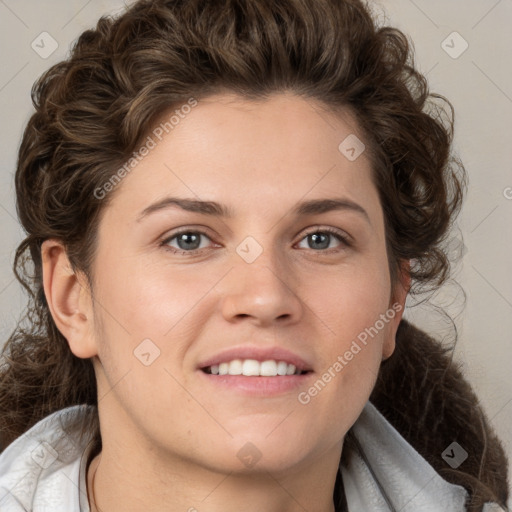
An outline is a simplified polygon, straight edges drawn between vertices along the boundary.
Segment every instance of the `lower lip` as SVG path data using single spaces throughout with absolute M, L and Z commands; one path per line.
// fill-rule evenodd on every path
M 282 394 L 293 391 L 302 386 L 313 373 L 311 372 L 299 375 L 269 377 L 249 376 L 238 375 L 234 376 L 230 375 L 218 375 L 208 374 L 200 370 L 197 371 L 209 382 L 214 385 L 245 394 L 255 396 L 269 396 Z

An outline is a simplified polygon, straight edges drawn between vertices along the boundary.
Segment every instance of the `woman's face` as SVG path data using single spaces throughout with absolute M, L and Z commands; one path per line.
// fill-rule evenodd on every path
M 366 154 L 357 138 L 362 137 L 352 116 L 327 113 L 318 103 L 290 94 L 277 94 L 259 103 L 220 93 L 185 109 L 169 122 L 174 110 L 161 116 L 169 131 L 156 126 L 144 156 L 119 185 L 100 222 L 98 250 L 94 261 L 94 344 L 100 364 L 96 363 L 103 437 L 110 436 L 163 461 L 178 460 L 222 471 L 290 471 L 329 457 L 337 461 L 344 435 L 359 415 L 372 390 L 382 359 L 390 356 L 406 293 L 392 290 L 386 252 L 383 213 Z M 299 375 L 278 375 L 293 372 L 293 365 L 306 372 Z M 244 375 L 219 375 L 227 371 Z

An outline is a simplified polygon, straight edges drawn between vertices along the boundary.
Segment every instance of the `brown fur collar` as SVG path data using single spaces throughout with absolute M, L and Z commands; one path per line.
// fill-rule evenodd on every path
M 407 441 L 416 449 L 445 480 L 465 487 L 471 497 L 467 505 L 467 511 L 480 511 L 483 503 L 487 501 L 495 501 L 505 506 L 508 498 L 507 461 L 503 448 L 491 427 L 472 389 L 451 357 L 451 350 L 403 319 L 397 333 L 397 342 L 394 354 L 382 364 L 378 379 L 370 400 Z M 468 458 L 456 469 L 452 469 L 440 455 L 454 440 L 468 452 Z

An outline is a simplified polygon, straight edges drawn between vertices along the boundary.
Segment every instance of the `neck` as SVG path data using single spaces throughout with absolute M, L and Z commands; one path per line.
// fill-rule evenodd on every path
M 143 510 L 158 510 L 164 512 L 238 512 L 242 510 L 249 512 L 295 512 L 307 510 L 314 510 L 320 512 L 334 512 L 333 495 L 336 471 L 330 471 L 334 478 L 325 478 L 325 466 L 321 472 L 312 468 L 307 473 L 299 472 L 284 476 L 266 472 L 242 475 L 232 473 L 226 474 L 215 473 L 196 466 L 187 469 L 183 465 L 169 473 L 155 471 L 155 467 L 146 459 L 147 464 L 127 464 L 107 452 L 103 451 L 90 462 L 87 474 L 87 487 L 91 512 L 133 512 Z

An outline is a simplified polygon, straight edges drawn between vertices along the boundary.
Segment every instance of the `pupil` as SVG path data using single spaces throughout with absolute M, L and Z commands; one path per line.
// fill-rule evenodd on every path
M 194 249 L 198 248 L 199 244 L 200 237 L 196 234 L 192 233 L 182 233 L 178 238 L 178 244 L 181 249 Z
M 324 249 L 328 247 L 329 243 L 329 235 L 324 234 L 320 233 L 315 233 L 310 235 L 313 242 L 314 243 L 320 244 L 315 247 L 311 247 L 315 249 L 321 248 L 319 249 Z M 323 242 L 319 239 L 323 238 Z

